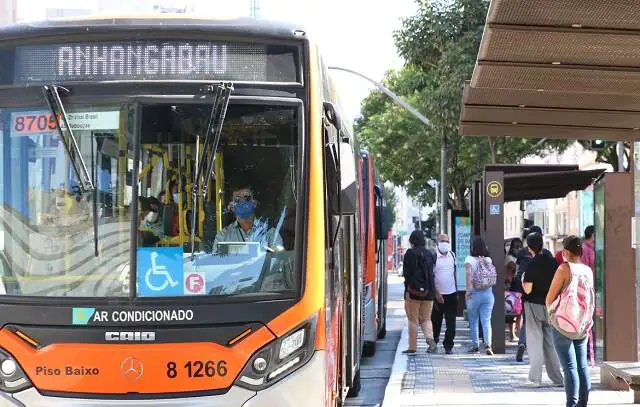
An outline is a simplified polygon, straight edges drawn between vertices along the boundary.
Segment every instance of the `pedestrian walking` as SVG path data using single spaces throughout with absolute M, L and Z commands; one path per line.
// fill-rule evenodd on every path
M 527 317 L 527 348 L 530 366 L 529 373 L 529 387 L 540 387 L 542 383 L 542 370 L 544 362 L 547 374 L 553 383 L 562 386 L 563 380 L 560 365 L 553 341 L 553 331 L 549 321 L 547 309 L 545 305 L 545 301 L 558 266 L 552 253 L 548 250 L 543 248 L 543 240 L 540 234 L 534 233 L 527 236 L 527 246 L 532 256 L 523 277 L 523 287 L 525 294 L 523 298 Z
M 495 300 L 492 289 L 496 282 L 497 275 L 496 270 L 489 255 L 487 247 L 483 239 L 479 236 L 475 236 L 472 241 L 470 255 L 465 260 L 466 282 L 466 293 L 467 307 L 469 311 L 469 321 L 472 345 L 468 352 L 473 353 L 479 352 L 479 344 L 478 321 L 481 323 L 485 345 L 485 352 L 489 355 L 493 355 L 491 343 L 492 339 L 491 316 Z
M 433 338 L 433 331 L 431 319 L 432 308 L 436 293 L 433 269 L 434 263 L 433 255 L 426 248 L 426 241 L 422 231 L 416 230 L 411 233 L 409 241 L 412 246 L 405 254 L 403 261 L 403 274 L 405 281 L 405 309 L 408 321 L 409 341 L 409 348 L 402 353 L 414 356 L 417 351 L 417 342 L 418 326 L 421 327 L 428 345 L 428 352 L 434 352 L 437 346 Z
M 519 292 L 524 296 L 524 291 L 522 288 L 522 278 L 532 257 L 528 248 L 524 247 L 517 252 L 516 257 L 517 258 L 516 265 L 516 277 L 512 285 L 512 289 L 517 292 Z M 524 309 L 521 318 L 522 322 L 521 326 L 516 355 L 516 361 L 521 362 L 523 361 L 525 350 L 526 352 L 526 309 Z M 538 233 L 541 237 L 543 233 L 540 227 L 533 225 L 531 227 L 523 232 L 523 239 L 525 242 L 528 235 L 532 233 Z
M 449 236 L 445 234 L 441 234 L 438 238 L 438 243 L 435 255 L 436 259 L 434 270 L 434 274 L 436 290 L 436 301 L 434 304 L 431 318 L 433 329 L 434 340 L 436 344 L 439 342 L 443 319 L 445 320 L 446 326 L 446 331 L 444 337 L 443 345 L 446 354 L 452 354 L 456 329 L 457 299 L 457 282 L 455 272 L 455 255 L 451 250 L 450 240 Z
M 593 325 L 593 315 L 595 308 L 595 298 L 593 274 L 591 268 L 581 262 L 581 257 L 583 253 L 583 244 L 578 236 L 569 236 L 563 240 L 563 253 L 565 261 L 557 270 L 546 298 L 546 305 L 550 313 L 550 320 L 553 327 L 553 337 L 555 346 L 564 374 L 564 383 L 567 407 L 582 407 L 587 406 L 591 386 L 587 362 L 587 345 L 589 334 Z

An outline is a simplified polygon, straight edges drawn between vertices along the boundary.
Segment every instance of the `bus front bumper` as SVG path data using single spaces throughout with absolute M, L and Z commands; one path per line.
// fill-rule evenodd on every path
M 0 393 L 0 407 L 147 407 L 258 407 L 267 406 L 290 407 L 324 407 L 326 367 L 325 358 L 325 352 L 318 351 L 307 364 L 276 384 L 264 390 L 257 392 L 234 386 L 224 395 L 178 398 L 133 400 L 129 399 L 109 399 L 53 397 L 42 395 L 34 387 L 12 395 Z

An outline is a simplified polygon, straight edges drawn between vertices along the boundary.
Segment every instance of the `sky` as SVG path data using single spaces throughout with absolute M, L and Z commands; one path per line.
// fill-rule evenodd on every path
M 402 59 L 397 55 L 393 41 L 393 31 L 401 27 L 401 18 L 410 16 L 416 12 L 416 0 L 396 0 L 392 2 L 380 0 L 259 0 L 259 16 L 265 19 L 296 22 L 301 24 L 314 39 L 319 43 L 327 65 L 343 67 L 357 71 L 377 81 L 381 80 L 387 70 L 402 67 Z M 98 9 L 99 4 L 107 4 L 111 12 L 125 12 L 136 4 L 157 3 L 162 1 L 142 0 L 44 0 L 18 0 L 18 18 L 25 20 L 44 20 L 46 8 L 61 8 Z M 374 87 L 363 79 L 341 72 L 333 72 L 345 115 L 352 120 L 359 115 L 361 101 Z M 166 6 L 192 5 L 197 13 L 201 15 L 223 12 L 240 16 L 249 14 L 251 0 L 192 0 L 188 1 L 164 1 Z

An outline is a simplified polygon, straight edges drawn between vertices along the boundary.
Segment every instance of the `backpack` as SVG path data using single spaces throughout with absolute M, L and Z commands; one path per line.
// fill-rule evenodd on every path
M 428 251 L 423 251 L 413 250 L 414 254 L 416 257 L 416 265 L 414 269 L 414 273 L 419 273 L 418 277 L 415 275 L 407 285 L 407 289 L 411 295 L 415 296 L 415 297 L 427 299 L 433 297 L 433 289 L 434 285 L 433 276 L 433 269 L 429 270 L 428 260 L 425 256 L 432 256 Z M 432 262 L 433 258 L 431 258 Z
M 505 291 L 505 314 L 508 316 L 517 316 L 521 315 L 523 307 L 522 299 L 522 295 L 520 292 L 512 291 Z
M 595 309 L 595 297 L 593 283 L 592 273 L 589 267 L 577 267 L 568 262 L 571 272 L 571 280 L 567 286 L 554 301 L 549 308 L 549 317 L 551 325 L 562 334 L 566 337 L 573 340 L 580 340 L 586 338 L 593 326 L 593 316 Z
M 496 284 L 497 276 L 496 269 L 492 262 L 485 257 L 478 257 L 477 260 L 477 264 L 473 272 L 471 278 L 472 287 L 478 290 L 483 290 L 492 287 Z

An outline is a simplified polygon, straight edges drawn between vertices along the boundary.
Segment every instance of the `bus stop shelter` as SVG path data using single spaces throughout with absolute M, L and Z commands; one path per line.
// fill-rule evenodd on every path
M 542 199 L 564 198 L 569 192 L 584 190 L 605 172 L 601 169 L 581 171 L 577 165 L 490 165 L 485 167 L 482 180 L 478 180 L 472 194 L 472 226 L 474 230 L 474 234 L 483 236 L 490 250 L 491 256 L 500 277 L 493 289 L 496 300 L 502 298 L 505 289 L 504 280 L 504 275 L 500 266 L 504 264 L 504 203 L 509 202 Z M 505 336 L 496 334 L 504 331 L 505 316 L 504 301 L 495 301 L 492 318 L 493 336 L 493 350 L 498 353 L 505 353 Z
M 636 142 L 640 139 L 640 38 L 640 0 L 491 0 L 474 71 L 468 83 L 464 84 L 460 128 L 462 136 L 530 138 L 538 139 L 599 140 Z M 635 349 L 636 359 L 638 351 L 638 315 L 629 322 L 629 331 L 615 333 L 620 337 L 616 346 Z M 636 284 L 635 297 L 626 299 L 631 309 L 635 310 L 640 293 L 640 287 Z M 492 254 L 502 258 L 505 249 L 501 241 L 497 249 L 492 247 Z M 623 270 L 624 278 L 635 279 L 635 270 Z M 495 172 L 487 172 L 484 182 L 491 182 Z M 619 236 L 620 242 L 630 243 L 630 236 Z M 627 188 L 633 191 L 634 185 L 631 179 Z M 630 164 L 632 172 L 634 159 Z
M 461 118 L 461 131 L 464 136 L 581 139 L 595 139 L 619 141 L 640 139 L 640 13 L 640 2 L 631 0 L 491 0 L 475 68 L 469 83 L 465 85 Z

